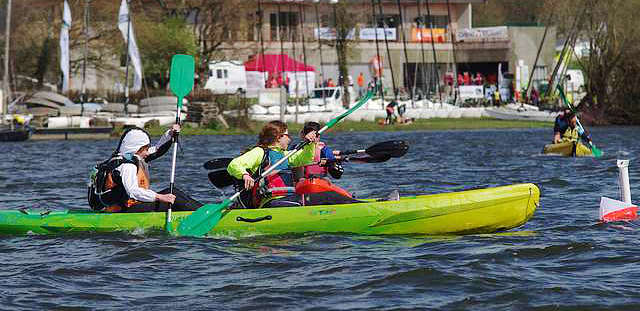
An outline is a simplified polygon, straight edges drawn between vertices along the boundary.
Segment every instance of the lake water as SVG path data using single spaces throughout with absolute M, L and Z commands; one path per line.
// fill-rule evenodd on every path
M 616 158 L 630 158 L 631 193 L 640 196 L 639 127 L 593 129 L 594 142 L 606 153 L 602 159 L 541 156 L 541 147 L 551 139 L 551 129 L 367 133 L 345 132 L 325 136 L 327 143 L 337 149 L 363 148 L 384 140 L 403 139 L 412 145 L 407 156 L 381 164 L 346 164 L 344 178 L 335 182 L 360 197 L 383 196 L 396 189 L 403 195 L 458 191 L 471 188 L 533 182 L 541 188 L 541 205 L 527 225 L 505 233 L 450 237 L 404 236 L 378 237 L 316 233 L 244 238 L 174 238 L 159 234 L 95 234 L 64 236 L 0 236 L 0 309 L 49 310 L 121 309 L 136 310 L 180 309 L 185 310 L 227 309 L 250 310 L 404 310 L 427 309 L 460 310 L 636 310 L 640 309 L 639 223 L 598 224 L 599 196 L 618 198 Z M 0 210 L 26 207 L 58 209 L 86 207 L 86 185 L 89 167 L 108 156 L 118 142 L 114 140 L 91 141 L 36 141 L 0 144 Z M 209 185 L 202 163 L 212 158 L 234 156 L 256 141 L 254 136 L 195 136 L 183 138 L 175 183 L 203 203 L 221 200 L 224 195 Z M 171 158 L 169 154 L 152 164 L 152 185 L 158 190 L 168 185 Z

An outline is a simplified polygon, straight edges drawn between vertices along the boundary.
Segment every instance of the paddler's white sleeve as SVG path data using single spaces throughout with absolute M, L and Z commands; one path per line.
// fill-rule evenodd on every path
M 145 202 L 154 202 L 156 197 L 156 192 L 149 189 L 140 188 L 138 184 L 137 171 L 137 165 L 130 163 L 121 164 L 117 169 L 120 173 L 123 185 L 129 197 L 138 201 Z

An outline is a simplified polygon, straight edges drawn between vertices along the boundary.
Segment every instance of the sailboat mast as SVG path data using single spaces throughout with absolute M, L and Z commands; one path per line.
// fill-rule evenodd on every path
M 438 64 L 435 46 L 433 27 L 434 26 L 429 3 L 429 0 L 425 0 L 426 6 L 429 22 L 431 41 L 432 52 L 433 56 L 433 61 L 432 72 L 429 79 L 431 82 L 431 76 L 435 76 L 435 83 L 439 98 L 441 108 L 442 106 L 442 91 L 440 87 L 440 81 L 438 69 Z M 429 87 L 431 90 L 431 85 Z
M 82 116 L 84 112 L 84 104 L 87 100 L 86 89 L 86 69 L 88 54 L 88 45 L 89 35 L 88 31 L 89 25 L 89 6 L 90 0 L 85 0 L 84 15 L 84 36 L 85 38 L 84 47 L 83 70 L 82 77 L 81 112 Z
M 453 103 L 456 104 L 458 100 L 459 88 L 457 76 L 458 76 L 457 64 L 456 55 L 455 45 L 456 45 L 455 41 L 453 25 L 451 14 L 450 5 L 450 1 L 446 0 L 447 11 L 449 30 L 451 41 L 452 52 L 453 60 L 453 75 L 454 95 L 454 99 Z
M 324 64 L 322 50 L 321 36 L 320 19 L 318 8 L 318 4 L 319 0 L 314 2 L 317 31 L 318 53 L 319 51 L 321 73 L 322 77 L 320 81 L 320 87 L 325 87 L 324 82 L 328 80 L 326 76 L 325 77 Z M 325 111 L 327 107 L 326 96 L 326 90 L 321 90 Z
M 11 14 L 12 0 L 7 0 L 6 30 L 5 35 L 4 71 L 3 80 L 4 95 L 2 109 L 2 114 L 6 115 L 8 111 L 8 106 L 10 102 L 11 96 L 11 92 L 9 84 L 9 65 L 10 43 L 10 34 Z M 0 120 L 1 123 L 5 120 Z

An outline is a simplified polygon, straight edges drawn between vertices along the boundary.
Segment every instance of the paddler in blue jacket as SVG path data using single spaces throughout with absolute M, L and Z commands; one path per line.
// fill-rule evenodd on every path
M 325 178 L 329 174 L 336 179 L 340 179 L 344 170 L 339 162 L 340 157 L 336 157 L 341 153 L 337 150 L 333 150 L 325 143 L 319 140 L 317 141 L 316 147 L 312 164 L 295 168 L 295 176 L 296 182 L 304 179 L 313 178 Z M 300 133 L 300 138 L 304 139 L 308 133 L 314 131 L 318 132 L 321 128 L 321 124 L 311 121 L 305 123 Z
M 577 125 L 577 117 L 575 113 L 568 109 L 564 109 L 566 110 L 555 118 L 553 143 L 572 142 L 577 142 L 580 138 L 586 142 L 591 142 L 591 135 L 585 131 L 582 127 Z

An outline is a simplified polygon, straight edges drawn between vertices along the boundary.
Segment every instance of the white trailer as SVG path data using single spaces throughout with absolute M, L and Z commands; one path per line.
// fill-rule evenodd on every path
M 240 88 L 245 91 L 247 90 L 247 78 L 244 64 L 240 61 L 214 61 L 209 63 L 209 76 L 204 88 L 210 90 L 215 94 L 236 94 Z

